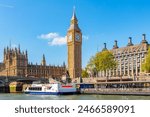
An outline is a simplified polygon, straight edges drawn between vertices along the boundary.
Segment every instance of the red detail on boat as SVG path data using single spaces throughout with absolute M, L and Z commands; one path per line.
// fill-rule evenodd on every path
M 70 85 L 66 85 L 62 86 L 62 88 L 72 88 L 72 86 Z

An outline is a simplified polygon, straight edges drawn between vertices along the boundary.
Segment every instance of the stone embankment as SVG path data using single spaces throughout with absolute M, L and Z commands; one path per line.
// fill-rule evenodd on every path
M 108 95 L 137 95 L 150 96 L 150 88 L 124 88 L 126 89 L 122 88 L 117 88 L 119 89 L 113 88 L 108 88 L 104 89 L 100 88 L 93 88 L 89 89 L 82 89 L 81 92 L 83 94 L 93 94 Z

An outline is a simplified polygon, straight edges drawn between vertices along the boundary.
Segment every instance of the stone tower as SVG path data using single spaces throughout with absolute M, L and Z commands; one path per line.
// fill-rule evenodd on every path
M 25 51 L 21 52 L 20 47 L 20 46 L 17 48 L 4 48 L 4 59 L 3 64 L 4 62 L 5 73 L 2 75 L 9 76 L 24 76 L 28 73 L 27 72 L 28 56 L 27 51 L 23 52 Z
M 70 77 L 71 78 L 76 78 L 81 76 L 82 66 L 82 33 L 79 27 L 78 26 L 78 22 L 75 12 L 75 8 L 73 11 L 73 15 L 71 19 L 71 23 L 67 33 L 67 38 L 68 54 L 68 69 Z
M 46 61 L 44 53 L 43 55 L 43 59 L 42 57 L 41 65 L 46 66 Z

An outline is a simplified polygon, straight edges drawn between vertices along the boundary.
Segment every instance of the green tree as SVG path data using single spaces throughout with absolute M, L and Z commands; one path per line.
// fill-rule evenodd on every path
M 95 62 L 95 56 L 92 56 L 89 61 L 86 67 L 86 69 L 90 77 L 91 77 L 95 76 L 96 71 Z
M 150 49 L 149 47 L 148 52 L 142 65 L 142 71 L 145 71 L 146 73 L 150 73 Z
M 98 72 L 99 71 L 104 71 L 106 74 L 106 71 L 112 69 L 116 68 L 117 64 L 117 63 L 114 58 L 114 55 L 112 54 L 113 53 L 107 50 L 103 50 L 105 51 L 99 52 L 95 55 L 94 62 L 95 66 Z
M 87 70 L 85 69 L 86 70 L 82 70 L 82 78 L 86 78 L 89 77 Z

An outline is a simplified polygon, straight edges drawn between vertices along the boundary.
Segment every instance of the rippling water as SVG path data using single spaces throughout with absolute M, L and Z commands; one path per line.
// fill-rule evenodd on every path
M 0 94 L 0 100 L 150 100 L 150 96 L 130 96 L 114 95 L 37 95 L 21 94 Z

